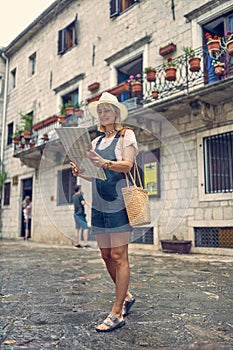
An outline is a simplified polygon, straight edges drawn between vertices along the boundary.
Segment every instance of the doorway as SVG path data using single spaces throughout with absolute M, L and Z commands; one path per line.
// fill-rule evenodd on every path
M 22 203 L 26 196 L 30 196 L 31 202 L 32 200 L 32 190 L 33 180 L 31 176 L 30 178 L 29 178 L 22 180 L 22 192 L 21 203 Z M 24 237 L 25 233 L 24 220 L 23 207 L 22 204 L 20 208 L 21 212 L 21 226 L 20 237 Z M 31 238 L 31 233 L 30 231 L 29 238 Z

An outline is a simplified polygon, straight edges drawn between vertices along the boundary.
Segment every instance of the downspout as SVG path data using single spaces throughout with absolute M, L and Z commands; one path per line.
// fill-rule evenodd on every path
M 6 56 L 4 52 L 5 51 L 1 51 L 1 54 L 3 58 L 6 62 L 5 77 L 4 91 L 3 106 L 3 110 L 2 129 L 1 146 L 0 161 L 1 159 L 0 167 L 0 171 L 3 172 L 4 153 L 5 132 L 6 124 L 6 114 L 7 98 L 8 84 L 9 76 L 8 72 L 9 68 L 9 60 Z

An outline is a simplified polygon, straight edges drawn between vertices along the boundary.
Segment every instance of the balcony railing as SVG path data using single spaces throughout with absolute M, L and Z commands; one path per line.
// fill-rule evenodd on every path
M 157 88 L 158 92 L 158 100 L 159 100 L 171 97 L 175 95 L 183 93 L 188 94 L 201 87 L 219 81 L 226 79 L 231 76 L 233 76 L 233 59 L 226 50 L 222 53 L 218 61 L 217 55 L 210 56 L 205 46 L 195 50 L 195 56 L 200 58 L 200 69 L 196 71 L 190 71 L 189 59 L 186 55 L 182 55 L 173 59 L 173 61 L 176 67 L 176 78 L 172 81 L 168 81 L 166 78 L 166 73 L 164 63 L 156 68 L 156 78 L 155 82 L 148 82 L 144 79 L 144 91 L 143 102 L 147 103 L 152 101 L 152 91 Z M 215 64 L 219 61 L 223 64 L 218 72 L 215 71 Z

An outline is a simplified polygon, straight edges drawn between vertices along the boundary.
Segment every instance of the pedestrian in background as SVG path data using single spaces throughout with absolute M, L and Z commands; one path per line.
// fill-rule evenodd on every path
M 106 176 L 106 180 L 85 177 L 80 169 L 71 161 L 72 172 L 74 176 L 79 176 L 92 181 L 92 208 L 91 231 L 95 236 L 108 272 L 115 285 L 115 299 L 110 313 L 101 324 L 96 327 L 97 332 L 110 332 L 125 325 L 124 316 L 127 315 L 135 300 L 128 289 L 130 274 L 130 270 L 128 258 L 128 245 L 132 228 L 129 224 L 122 193 L 121 188 L 126 187 L 125 173 L 130 172 L 135 158 L 138 152 L 138 148 L 135 134 L 131 128 L 123 128 L 122 121 L 128 117 L 128 111 L 125 105 L 119 102 L 115 96 L 105 91 L 98 101 L 94 101 L 88 105 L 89 113 L 98 120 L 99 126 L 98 128 L 103 134 L 92 141 L 92 149 L 88 150 L 87 156 L 96 167 L 103 168 Z
M 80 232 L 82 229 L 83 233 L 84 247 L 86 248 L 90 248 L 90 246 L 88 243 L 88 238 L 89 228 L 87 223 L 85 211 L 85 207 L 86 203 L 84 199 L 83 194 L 81 191 L 81 187 L 80 185 L 76 185 L 74 189 L 75 191 L 72 198 L 73 199 L 74 209 L 75 229 L 75 247 L 78 248 L 83 248 L 81 244 L 80 243 Z
M 29 240 L 30 237 L 31 239 L 31 226 L 32 212 L 32 208 L 30 196 L 26 196 L 23 202 L 23 206 L 24 222 L 24 230 L 25 228 L 24 240 Z

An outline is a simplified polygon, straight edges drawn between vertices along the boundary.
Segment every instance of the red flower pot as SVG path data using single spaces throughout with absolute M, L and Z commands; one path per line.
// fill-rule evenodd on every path
M 190 58 L 189 61 L 189 66 L 190 66 L 189 68 L 191 72 L 198 72 L 200 69 L 200 65 L 201 59 L 196 57 L 192 57 L 194 58 Z
M 233 56 L 233 40 L 229 40 L 231 41 L 228 41 L 227 45 L 227 49 L 230 56 Z
M 174 67 L 167 67 L 166 70 L 166 75 L 165 77 L 167 81 L 175 81 L 176 79 L 176 68 Z

